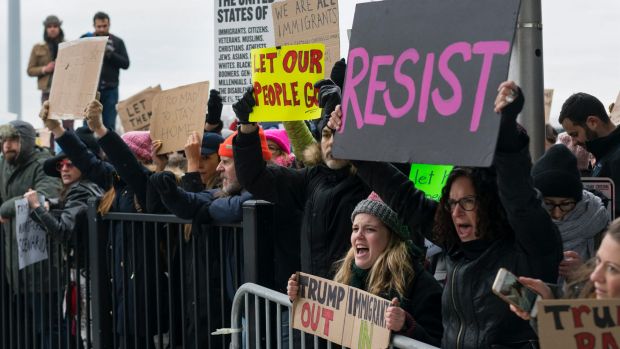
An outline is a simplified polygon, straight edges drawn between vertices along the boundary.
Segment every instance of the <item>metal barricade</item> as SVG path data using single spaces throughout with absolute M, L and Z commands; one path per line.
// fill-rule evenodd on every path
M 235 290 L 246 280 L 269 285 L 273 266 L 261 264 L 266 260 L 272 260 L 269 249 L 259 247 L 274 244 L 269 238 L 273 220 L 273 206 L 260 200 L 244 203 L 242 224 L 227 224 L 191 225 L 189 221 L 169 215 L 110 213 L 102 217 L 96 214 L 96 203 L 92 203 L 89 209 L 93 300 L 94 348 L 164 348 L 168 347 L 197 348 L 227 348 L 226 338 L 209 334 L 228 323 Z
M 231 327 L 228 331 L 231 335 L 230 349 L 249 348 L 257 349 L 264 348 L 305 348 L 310 341 L 313 348 L 319 348 L 319 337 L 315 336 L 309 341 L 305 339 L 307 335 L 300 331 L 292 329 L 290 320 L 287 326 L 283 324 L 283 318 L 292 319 L 292 307 L 287 295 L 253 283 L 245 283 L 237 290 L 232 304 L 231 317 Z M 437 349 L 439 348 L 399 335 L 393 335 L 389 348 L 420 349 Z M 326 348 L 331 348 L 333 344 L 322 339 Z M 272 320 L 275 313 L 275 322 Z M 272 303 L 276 307 L 272 309 Z
M 91 348 L 91 320 L 90 277 L 88 241 L 88 234 L 74 234 L 67 242 L 48 237 L 46 242 L 48 258 L 42 261 L 27 266 L 20 270 L 17 263 L 18 244 L 16 240 L 14 228 L 15 222 L 11 220 L 2 224 L 2 237 L 0 241 L 0 269 L 2 273 L 2 281 L 0 285 L 0 348 Z

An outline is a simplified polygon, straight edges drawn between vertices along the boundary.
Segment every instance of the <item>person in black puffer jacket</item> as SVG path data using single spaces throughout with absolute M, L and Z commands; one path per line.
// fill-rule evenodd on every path
M 543 207 L 530 175 L 531 161 L 528 150 L 529 137 L 515 121 L 523 106 L 524 98 L 515 82 L 503 82 L 495 102 L 495 112 L 501 112 L 500 130 L 493 168 L 454 168 L 443 189 L 440 203 L 428 199 L 422 191 L 416 189 L 411 181 L 389 164 L 359 161 L 355 161 L 359 176 L 413 229 L 421 229 L 424 235 L 446 251 L 448 275 L 442 298 L 443 333 L 441 348 L 532 348 L 537 346 L 537 336 L 527 323 L 522 321 L 509 310 L 505 302 L 491 292 L 491 287 L 499 268 L 504 267 L 517 275 L 532 276 L 551 283 L 557 280 L 559 264 L 562 258 L 562 244 L 558 230 Z M 341 126 L 341 109 L 337 106 L 327 126 L 337 129 Z

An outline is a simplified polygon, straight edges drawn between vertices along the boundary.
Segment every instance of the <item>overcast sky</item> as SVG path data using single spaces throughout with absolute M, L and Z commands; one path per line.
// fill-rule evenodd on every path
M 38 115 L 40 94 L 36 87 L 36 78 L 27 77 L 26 70 L 32 45 L 42 40 L 43 27 L 42 22 L 47 15 L 56 13 L 63 21 L 63 27 L 67 39 L 71 40 L 92 29 L 92 15 L 101 9 L 111 16 L 111 32 L 124 40 L 131 60 L 130 69 L 121 72 L 120 94 L 121 100 L 149 86 L 160 83 L 164 89 L 204 80 L 211 80 L 214 74 L 213 63 L 213 40 L 214 0 L 181 0 L 173 1 L 115 0 L 98 1 L 88 0 L 28 0 L 21 3 L 21 33 L 22 109 L 23 119 L 39 127 Z M 551 112 L 551 120 L 556 120 L 562 102 L 571 94 L 578 91 L 588 92 L 598 97 L 606 106 L 615 100 L 620 90 L 620 49 L 617 25 L 620 8 L 620 1 L 614 0 L 578 1 L 574 0 L 542 0 L 545 87 L 556 89 Z M 0 113 L 7 111 L 7 0 L 0 0 L 0 34 Z M 340 0 L 341 53 L 345 57 L 348 50 L 346 29 L 351 28 L 355 3 L 367 1 L 355 0 Z

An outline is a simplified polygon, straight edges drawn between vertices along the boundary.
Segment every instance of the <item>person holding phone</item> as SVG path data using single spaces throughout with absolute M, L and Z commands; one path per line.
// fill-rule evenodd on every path
M 524 129 L 517 124 L 516 119 L 524 104 L 524 98 L 519 87 L 511 80 L 500 84 L 494 107 L 495 112 L 501 113 L 500 127 L 493 168 L 474 168 L 456 167 L 448 177 L 439 202 L 430 199 L 413 185 L 409 178 L 387 163 L 353 161 L 358 170 L 357 174 L 409 225 L 410 230 L 419 229 L 427 239 L 446 250 L 447 278 L 442 299 L 442 313 L 444 331 L 441 348 L 521 348 L 536 347 L 537 336 L 533 329 L 508 309 L 503 301 L 492 293 L 492 284 L 499 268 L 503 267 L 516 273 L 555 282 L 558 276 L 558 266 L 562 258 L 562 245 L 558 230 L 544 208 L 530 177 L 531 160 L 528 149 L 529 139 Z M 338 105 L 327 126 L 340 130 L 342 112 Z
M 352 231 L 350 240 L 352 245 L 344 257 L 334 265 L 339 266 L 333 281 L 358 288 L 392 301 L 385 313 L 385 319 L 388 330 L 433 345 L 439 345 L 443 330 L 441 320 L 441 288 L 437 282 L 420 264 L 420 251 L 413 245 L 408 228 L 399 222 L 398 215 L 383 202 L 371 200 L 363 200 L 357 204 L 351 215 Z M 292 302 L 297 298 L 299 287 L 296 274 L 292 274 L 288 282 L 287 293 Z
M 586 298 L 607 299 L 620 298 L 620 219 L 617 219 L 612 222 L 603 239 L 594 259 L 587 263 L 579 270 L 578 275 L 583 275 L 571 283 L 567 284 L 564 290 L 563 298 Z M 547 284 L 541 280 L 527 277 L 518 277 L 519 282 L 538 294 L 544 299 L 553 299 L 558 297 Z M 510 305 L 510 310 L 526 321 L 531 319 L 530 312 L 519 309 L 513 305 Z

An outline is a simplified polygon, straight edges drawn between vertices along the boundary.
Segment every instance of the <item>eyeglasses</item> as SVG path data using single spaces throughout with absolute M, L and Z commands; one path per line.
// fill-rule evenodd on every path
M 470 195 L 471 196 L 466 196 L 458 200 L 454 200 L 450 199 L 446 201 L 446 203 L 445 208 L 451 212 L 453 211 L 457 204 L 464 210 L 467 211 L 472 211 L 476 208 L 477 204 L 477 200 L 476 196 Z
M 56 168 L 59 172 L 60 171 L 65 167 L 67 167 L 67 169 L 72 169 L 74 166 L 71 162 L 67 160 L 62 160 L 64 161 L 59 161 L 56 166 Z
M 572 211 L 575 207 L 577 202 L 573 201 L 568 201 L 562 202 L 558 204 L 553 202 L 545 201 L 544 200 L 544 205 L 546 209 L 550 212 L 554 210 L 557 206 L 562 212 L 568 212 Z

